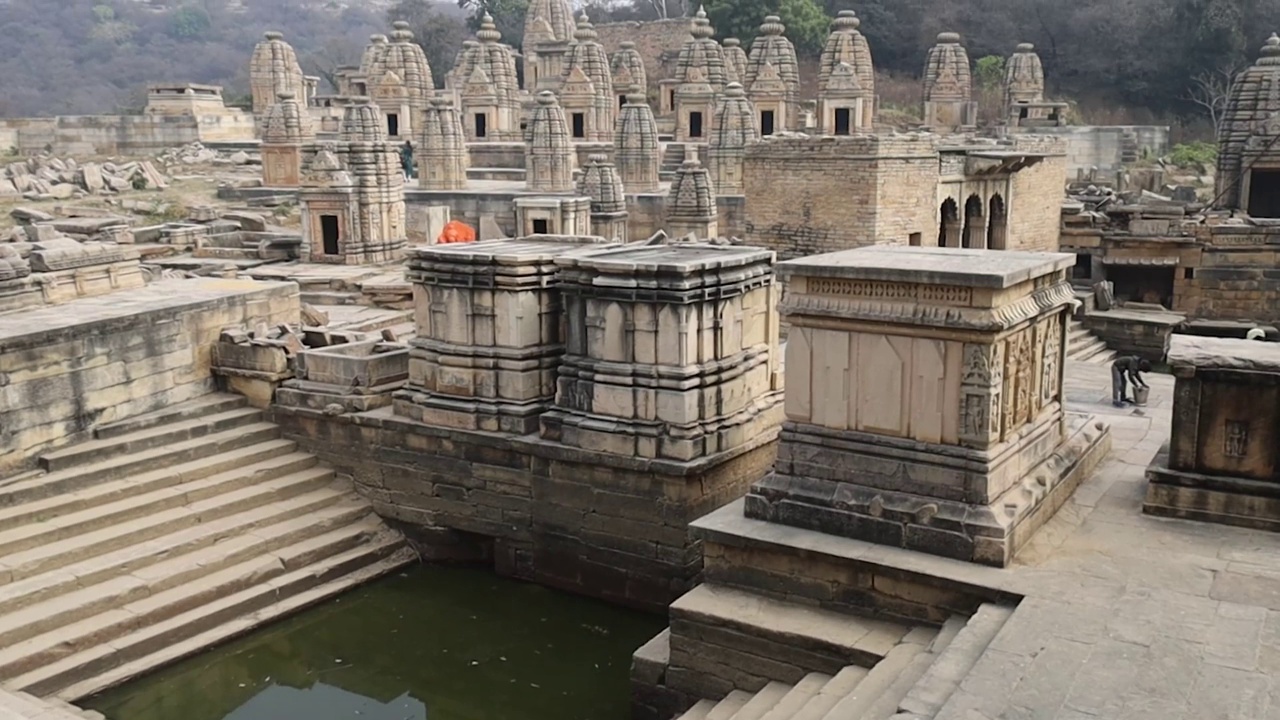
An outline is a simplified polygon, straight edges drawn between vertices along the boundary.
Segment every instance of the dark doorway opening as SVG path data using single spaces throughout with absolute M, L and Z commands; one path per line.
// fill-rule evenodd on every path
M 339 223 L 337 215 L 321 215 L 320 218 L 323 253 L 327 255 L 338 255 L 340 251 L 339 246 Z
M 1077 253 L 1076 258 L 1076 262 L 1072 271 L 1072 279 L 1089 280 L 1092 278 L 1092 264 L 1093 256 L 1088 253 Z
M 547 234 L 549 230 L 547 219 L 540 219 L 532 219 L 533 234 Z
M 387 113 L 387 123 L 388 135 L 391 137 L 399 137 L 399 124 L 398 115 L 394 113 Z
M 963 247 L 967 248 L 982 249 L 986 248 L 986 224 L 983 217 L 983 202 L 977 195 L 972 195 L 966 200 L 964 223 L 962 238 Z
M 761 135 L 765 136 L 774 134 L 775 114 L 773 110 L 763 110 L 760 114 L 760 121 Z
M 1127 301 L 1158 304 L 1166 308 L 1172 308 L 1173 302 L 1175 268 L 1171 266 L 1159 267 L 1120 265 L 1107 265 L 1104 279 L 1111 281 L 1114 287 L 1114 295 L 1117 302 Z
M 487 115 L 483 113 L 474 113 L 474 120 L 475 136 L 478 138 L 483 138 L 487 136 Z
M 702 112 L 698 111 L 691 111 L 689 118 L 689 131 L 690 137 L 702 137 L 703 131 L 703 119 Z
M 954 199 L 948 198 L 943 202 L 940 212 L 941 216 L 938 235 L 938 247 L 958 247 L 960 227 L 958 205 Z
M 1007 249 L 1007 230 L 1008 222 L 1005 204 L 1001 195 L 995 193 L 989 201 L 989 212 L 987 238 L 987 246 L 991 249 L 1002 250 Z
M 576 139 L 581 139 L 585 138 L 585 113 L 576 112 L 571 114 L 572 132 L 572 137 Z
M 849 135 L 851 130 L 851 111 L 847 108 L 837 108 L 835 111 L 835 127 L 834 131 L 836 135 Z
M 618 95 L 618 105 L 620 109 L 625 105 L 626 101 L 626 95 Z
M 1258 218 L 1280 218 L 1280 170 L 1251 170 L 1250 175 L 1250 184 L 1248 204 L 1247 210 L 1250 216 Z

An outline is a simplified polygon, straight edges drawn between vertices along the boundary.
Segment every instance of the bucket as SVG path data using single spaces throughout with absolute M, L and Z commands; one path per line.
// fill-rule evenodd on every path
M 1133 392 L 1134 398 L 1134 404 L 1138 406 L 1146 406 L 1148 401 L 1149 391 L 1149 387 L 1135 387 Z

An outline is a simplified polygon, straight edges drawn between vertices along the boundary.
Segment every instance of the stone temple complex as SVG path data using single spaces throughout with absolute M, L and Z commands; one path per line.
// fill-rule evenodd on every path
M 248 60 L 253 111 L 232 113 L 216 88 L 156 86 L 147 113 L 178 126 L 244 128 L 252 136 L 201 149 L 235 171 L 209 199 L 166 218 L 126 210 L 169 184 L 152 161 L 71 163 L 34 156 L 3 165 L 0 180 L 26 194 L 0 244 L 0 717 L 49 720 L 98 716 L 72 704 L 418 562 L 479 564 L 500 575 L 659 615 L 667 624 L 630 657 L 630 716 L 638 720 L 1267 719 L 1280 707 L 1279 494 L 1278 201 L 1280 38 L 1273 36 L 1235 82 L 1221 130 L 1217 194 L 1209 201 L 1135 186 L 1144 168 L 1124 167 L 1112 189 L 1079 163 L 1111 130 L 1070 127 L 1033 46 L 1014 43 L 994 123 L 980 123 L 971 62 L 958 34 L 944 31 L 923 61 L 918 119 L 890 125 L 879 100 L 869 30 L 852 10 L 838 13 L 817 63 L 802 64 L 779 16 L 764 16 L 751 46 L 718 37 L 703 10 L 655 25 L 594 24 L 563 0 L 533 0 L 518 52 L 485 14 L 450 68 L 431 66 L 406 23 L 396 23 L 321 95 L 279 33 L 267 33 Z M 1159 363 L 1137 405 L 1112 405 L 1110 361 L 1119 352 Z

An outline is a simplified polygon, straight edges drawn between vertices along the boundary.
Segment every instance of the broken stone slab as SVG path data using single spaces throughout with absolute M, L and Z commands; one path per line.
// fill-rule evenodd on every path
M 238 223 L 240 229 L 250 232 L 265 232 L 267 228 L 266 220 L 262 215 L 255 213 L 235 211 L 231 211 L 222 213 L 222 219 L 232 221 Z
M 95 235 L 110 227 L 129 226 L 129 218 L 114 216 L 100 217 L 50 218 L 48 222 L 58 230 L 69 235 L 83 236 L 87 237 Z
M 19 192 L 13 182 L 5 178 L 0 178 L 0 196 L 5 196 L 18 195 Z
M 10 215 L 20 223 L 25 224 L 41 222 L 49 222 L 55 220 L 54 216 L 34 208 L 26 207 L 17 207 L 10 211 Z
M 78 188 L 68 183 L 59 183 L 51 186 L 47 194 L 56 199 L 67 199 L 75 197 Z
M 50 225 L 41 224 L 23 226 L 23 229 L 29 242 L 35 243 L 51 241 L 65 236 L 54 227 Z
M 315 327 L 322 327 L 329 325 L 329 315 L 325 312 L 308 303 L 301 303 L 301 318 L 304 326 Z
M 1276 373 L 1280 371 L 1280 343 L 1232 338 L 1219 338 L 1176 334 L 1171 337 L 1167 362 L 1178 372 L 1180 368 L 1235 370 Z
M 80 167 L 78 174 L 79 185 L 91 193 L 100 193 L 105 187 L 105 182 L 100 167 L 94 163 L 86 163 Z

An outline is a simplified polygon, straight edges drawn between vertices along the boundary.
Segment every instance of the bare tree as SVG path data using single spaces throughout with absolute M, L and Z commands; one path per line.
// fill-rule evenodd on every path
M 1226 108 L 1233 79 L 1236 73 L 1236 67 L 1224 66 L 1213 70 L 1203 71 L 1192 78 L 1192 85 L 1185 98 L 1203 108 L 1216 131 Z

